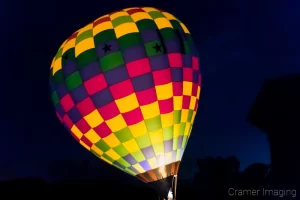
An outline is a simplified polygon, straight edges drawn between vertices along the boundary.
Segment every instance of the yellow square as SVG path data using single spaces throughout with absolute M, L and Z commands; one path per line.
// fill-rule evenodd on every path
M 173 95 L 173 88 L 172 83 L 168 83 L 168 84 L 156 86 L 155 87 L 158 100 L 165 100 L 171 98 Z
M 74 38 L 66 42 L 64 46 L 63 45 L 63 49 L 62 53 L 64 53 L 68 50 L 75 47 L 76 42 L 76 38 Z
M 172 152 L 165 153 L 165 161 L 166 163 L 165 162 L 166 165 L 171 163 L 172 161 L 172 153 L 174 152 L 170 151 Z
M 94 36 L 101 32 L 106 30 L 113 29 L 113 26 L 111 21 L 107 21 L 102 23 L 101 23 L 94 27 L 93 30 L 93 34 Z
M 187 122 L 188 116 L 188 114 L 189 110 L 187 109 L 182 109 L 181 114 L 181 122 Z
M 139 104 L 135 93 L 132 93 L 131 95 L 124 97 L 120 99 L 115 100 L 116 103 L 121 113 L 123 113 L 131 111 L 139 107 Z
M 164 128 L 172 126 L 174 123 L 174 112 L 172 112 L 165 114 L 161 114 L 161 118 L 162 128 Z
M 131 10 L 134 9 L 141 9 L 138 7 L 132 7 L 123 9 L 125 11 Z
M 123 143 L 123 145 L 127 150 L 130 154 L 131 153 L 135 152 L 139 150 L 139 147 L 135 140 L 136 139 L 132 139 L 128 141 Z
M 195 96 L 191 96 L 190 102 L 189 109 L 193 110 L 195 107 L 196 101 L 196 97 Z
M 120 142 L 116 136 L 112 133 L 113 134 L 111 134 L 104 138 L 102 138 L 105 142 L 106 144 L 112 148 L 113 148 L 119 145 L 120 143 Z
M 158 165 L 156 157 L 152 157 L 154 158 L 147 159 L 148 162 L 151 168 L 154 169 L 158 167 Z
M 76 57 L 85 51 L 90 49 L 95 48 L 94 39 L 92 38 L 88 38 L 78 43 L 75 47 L 75 57 Z
M 103 151 L 98 148 L 98 147 L 94 145 L 91 147 L 91 151 L 92 150 L 98 154 L 100 157 L 103 153 Z
M 139 163 L 135 163 L 137 164 L 131 165 L 140 173 L 144 173 L 145 171 Z
M 159 115 L 160 115 L 160 113 L 158 101 L 156 101 L 152 103 L 147 105 L 141 106 L 140 106 L 144 119 L 150 119 L 155 117 Z
M 163 141 L 163 133 L 162 129 L 159 130 L 154 132 L 150 132 L 149 134 L 150 138 L 152 144 L 156 144 L 164 142 Z
M 99 141 L 101 139 L 96 132 L 92 129 L 91 129 L 86 133 L 84 134 L 87 139 L 94 144 L 95 143 Z
M 181 96 L 174 96 L 173 98 L 173 102 L 174 110 L 181 110 L 182 109 L 183 97 Z
M 138 12 L 133 14 L 132 13 L 131 17 L 134 21 L 135 22 L 145 19 L 149 19 L 152 20 L 151 16 L 147 13 L 142 12 Z
M 194 111 L 192 116 L 191 123 L 193 123 L 195 119 L 196 113 L 196 111 Z
M 147 133 L 147 129 L 146 125 L 144 121 L 142 121 L 138 123 L 133 125 L 128 126 L 132 134 L 135 138 L 143 135 Z
M 58 70 L 62 69 L 62 58 L 60 58 L 62 57 L 58 58 L 55 60 L 52 69 L 53 67 L 52 71 L 53 76 Z
M 74 125 L 71 127 L 71 131 L 78 139 L 82 139 L 81 138 L 83 135 L 83 133 L 78 129 L 76 125 Z
M 192 82 L 184 81 L 183 82 L 183 95 L 191 96 L 192 94 L 192 85 L 193 83 Z
M 164 144 L 162 143 L 157 144 L 153 145 L 153 148 L 156 156 L 158 156 L 158 165 L 160 166 L 164 164 L 165 163 L 164 156 Z
M 52 60 L 50 67 L 50 69 L 52 69 L 55 61 L 55 56 Z
M 118 11 L 120 12 L 116 12 L 110 15 L 110 19 L 113 20 L 119 17 L 126 16 L 130 15 L 126 12 L 124 11 Z
M 112 164 L 112 162 L 103 157 L 101 157 L 101 159 L 109 164 Z
M 127 126 L 125 121 L 121 114 L 120 114 L 115 117 L 111 119 L 107 120 L 106 119 L 106 123 L 112 131 L 112 132 L 116 132 L 126 127 Z
M 190 34 L 190 33 L 186 26 L 182 23 L 180 23 L 180 24 L 182 28 L 185 33 Z
M 174 124 L 173 132 L 174 130 L 173 134 L 173 138 L 178 137 L 180 133 L 180 124 Z
M 111 149 L 109 150 L 104 154 L 108 154 L 107 155 L 114 160 L 117 160 L 122 157 L 112 149 Z
M 133 22 L 130 22 L 122 24 L 115 28 L 115 33 L 117 38 L 119 38 L 124 35 L 131 33 L 138 33 L 139 31 L 135 23 Z
M 100 115 L 98 111 L 99 110 L 95 110 L 86 116 L 84 118 L 91 127 L 92 128 L 93 128 L 99 125 L 104 121 L 102 117 Z
M 158 29 L 169 28 L 173 28 L 171 24 L 168 19 L 164 18 L 157 18 L 154 20 L 158 28 Z
M 176 17 L 175 17 L 171 14 L 167 12 L 162 12 L 163 15 L 169 20 L 177 20 Z
M 93 23 L 91 23 L 82 28 L 77 31 L 79 33 L 76 35 L 79 35 L 84 32 L 88 30 L 94 29 L 93 28 Z
M 85 148 L 90 151 L 90 147 L 86 145 L 83 141 L 80 140 L 79 143 Z
M 190 127 L 191 127 L 191 123 L 187 122 L 186 121 L 185 131 L 184 129 L 184 134 L 185 136 L 189 135 Z
M 197 99 L 201 98 L 200 97 L 200 93 L 201 89 L 199 85 L 198 87 L 197 92 Z
M 160 11 L 152 7 L 143 7 L 142 9 L 147 12 L 156 11 Z

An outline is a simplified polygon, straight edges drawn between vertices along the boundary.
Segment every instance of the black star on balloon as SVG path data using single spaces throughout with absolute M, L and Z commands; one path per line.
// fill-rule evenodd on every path
M 162 48 L 161 50 L 162 46 L 158 43 L 156 43 L 155 46 L 152 47 L 156 50 L 156 53 L 161 52 L 162 52 Z
M 109 45 L 105 44 L 103 48 L 102 48 L 105 53 L 108 53 L 106 52 L 111 51 L 111 45 Z

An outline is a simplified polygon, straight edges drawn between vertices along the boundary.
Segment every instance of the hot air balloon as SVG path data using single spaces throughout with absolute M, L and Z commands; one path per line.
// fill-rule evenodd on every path
M 52 91 L 52 99 L 58 118 L 80 144 L 101 159 L 127 173 L 155 187 L 162 198 L 176 198 L 176 188 L 178 169 L 191 132 L 199 101 L 201 76 L 199 68 L 199 57 L 189 30 L 181 21 L 169 13 L 152 7 L 134 7 L 111 13 L 101 17 L 75 32 L 62 44 L 52 62 L 50 70 L 50 83 Z

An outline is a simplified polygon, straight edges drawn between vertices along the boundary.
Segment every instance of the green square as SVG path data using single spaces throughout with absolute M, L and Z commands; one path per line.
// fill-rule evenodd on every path
M 55 57 L 55 59 L 57 59 L 61 57 L 62 57 L 63 48 L 60 48 L 56 54 Z
M 65 52 L 64 53 L 62 56 L 63 57 L 63 61 L 73 59 L 75 59 L 75 48 L 71 48 L 69 49 Z
M 139 30 L 139 31 L 148 30 L 156 30 L 157 28 L 157 26 L 153 20 L 147 19 L 142 19 L 144 20 L 137 21 L 136 24 Z
M 80 76 L 80 73 L 77 71 L 73 73 L 67 77 L 65 81 L 66 81 L 66 86 L 69 91 L 73 90 L 74 89 L 80 85 L 82 84 L 82 80 Z
M 159 143 L 157 144 L 153 144 L 153 148 L 156 155 L 158 155 L 164 152 L 164 144 L 163 143 Z
M 173 140 L 173 150 L 179 149 L 178 148 L 178 137 L 174 137 Z
M 138 151 L 131 153 L 131 154 L 137 162 L 140 162 L 146 160 L 145 156 L 144 155 L 141 150 L 138 150 Z
M 117 138 L 118 138 L 121 143 L 127 142 L 128 141 L 133 138 L 133 136 L 129 128 L 127 127 L 125 127 L 125 128 L 114 133 Z
M 157 11 L 152 11 L 148 13 L 153 19 L 160 18 L 165 18 L 165 17 L 161 12 Z
M 169 140 L 173 138 L 173 128 L 174 130 L 173 126 L 171 126 L 169 127 L 163 128 L 163 136 L 164 140 Z
M 108 54 L 100 59 L 100 66 L 103 72 L 106 72 L 112 69 L 124 64 L 124 60 L 122 55 L 120 51 L 119 51 Z
M 191 48 L 190 44 L 186 41 L 184 41 L 184 47 L 185 53 L 186 55 L 191 53 Z
M 165 52 L 163 52 L 163 48 L 161 43 L 162 42 L 158 40 L 156 41 L 152 41 L 145 44 L 144 44 L 148 58 L 149 57 L 157 55 L 161 55 Z M 153 47 L 157 45 L 160 45 L 161 47 L 161 51 L 157 52 L 156 53 L 156 49 Z
M 116 27 L 122 24 L 130 22 L 134 22 L 132 18 L 130 17 L 132 16 L 127 15 L 129 16 L 122 16 L 117 18 L 113 20 L 112 21 L 113 27 Z
M 179 135 L 182 135 L 180 136 L 184 135 L 186 124 L 185 122 L 181 122 L 180 125 L 180 131 Z
M 127 161 L 122 158 L 120 158 L 116 161 L 125 167 L 130 167 L 131 166 Z
M 53 74 L 53 78 L 54 82 L 58 85 L 64 82 L 64 76 L 62 70 L 60 69 L 61 70 L 56 71 L 54 75 Z
M 115 32 L 114 29 L 110 29 L 103 31 L 94 36 L 94 41 L 95 45 L 102 44 L 106 42 L 111 40 L 115 40 L 116 38 Z
M 109 156 L 104 153 L 102 156 L 104 158 L 111 162 L 114 162 L 114 160 Z
M 126 168 L 125 171 L 132 175 L 136 175 L 137 173 L 134 172 L 128 168 Z
M 56 91 L 53 91 L 51 97 L 52 97 L 52 101 L 54 105 L 58 104 L 59 102 L 59 98 Z
M 181 110 L 174 110 L 174 124 L 179 124 L 181 121 Z
M 187 121 L 190 122 L 191 122 L 193 114 L 193 110 L 189 110 L 188 113 Z
M 180 153 L 181 151 L 181 149 L 177 149 L 176 155 L 176 159 L 179 160 L 181 159 Z
M 182 144 L 181 148 L 185 148 L 187 144 L 188 139 L 187 136 L 183 136 Z
M 155 117 L 150 119 L 145 119 L 145 123 L 148 131 L 151 132 L 157 131 L 158 130 L 162 128 L 161 118 L 159 114 L 158 116 Z
M 170 20 L 170 22 L 173 28 L 179 30 L 183 29 L 182 28 L 180 24 L 177 20 Z
M 118 39 L 120 49 L 125 49 L 129 47 L 135 46 L 140 44 L 144 44 L 143 43 L 142 41 L 139 33 L 129 33 L 131 34 L 127 34 L 123 36 Z
M 104 140 L 99 140 L 96 144 L 95 142 L 95 146 L 96 146 L 101 150 L 104 152 L 108 151 L 110 148 L 111 147 L 107 144 L 106 143 Z
M 145 148 L 150 146 L 151 145 L 151 141 L 149 135 L 147 134 L 145 134 L 141 136 L 136 138 L 135 139 L 137 143 L 140 148 Z
M 125 147 L 121 144 L 119 145 L 118 146 L 113 148 L 114 151 L 122 157 L 123 157 L 129 154 L 129 153 Z
M 173 40 L 177 39 L 177 36 L 173 28 L 164 28 L 160 30 L 160 33 L 163 39 L 166 40 Z
M 94 37 L 93 36 L 93 30 L 91 29 L 89 30 L 88 30 L 84 32 L 83 32 L 79 35 L 77 35 L 76 39 L 76 43 L 74 44 L 77 44 L 82 41 L 88 38 Z
M 91 49 L 84 51 L 84 52 L 77 56 L 76 60 L 77 60 L 78 67 L 81 68 L 87 65 L 92 62 L 97 60 L 97 56 L 96 51 L 95 49 Z

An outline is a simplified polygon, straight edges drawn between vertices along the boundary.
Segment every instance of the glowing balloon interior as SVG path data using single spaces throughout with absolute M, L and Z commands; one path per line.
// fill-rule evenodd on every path
M 189 31 L 183 23 L 171 14 L 155 8 L 145 7 L 136 7 L 125 9 L 100 17 L 74 33 L 61 45 L 51 65 L 50 81 L 52 90 L 52 99 L 58 118 L 80 144 L 106 162 L 146 182 L 153 182 L 176 174 L 184 151 L 191 132 L 198 105 L 201 78 L 200 74 L 198 53 Z

